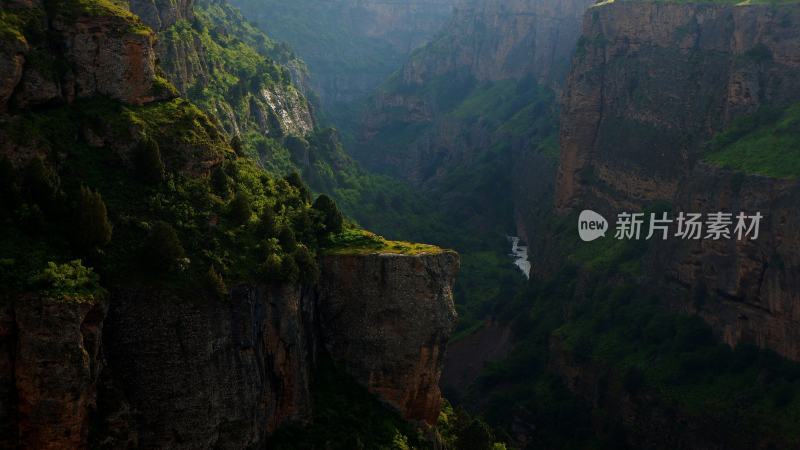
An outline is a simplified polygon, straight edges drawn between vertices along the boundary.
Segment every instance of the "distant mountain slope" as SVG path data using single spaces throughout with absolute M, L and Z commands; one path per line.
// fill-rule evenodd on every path
M 319 95 L 326 112 L 339 115 L 339 109 L 367 96 L 384 80 L 401 66 L 410 52 L 430 39 L 450 17 L 455 0 L 405 1 L 365 0 L 335 0 L 331 1 L 303 0 L 286 1 L 278 0 L 236 0 L 231 3 L 241 8 L 244 14 L 275 38 L 289 43 L 308 64 L 312 75 L 312 85 Z

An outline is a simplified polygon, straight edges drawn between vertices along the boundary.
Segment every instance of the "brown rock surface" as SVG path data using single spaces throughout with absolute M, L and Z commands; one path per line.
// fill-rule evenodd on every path
M 102 365 L 100 347 L 105 305 L 72 300 L 30 296 L 17 299 L 14 308 L 16 327 L 16 348 L 14 354 L 14 374 L 17 412 L 18 444 L 20 448 L 41 449 L 68 449 L 85 448 L 89 427 L 90 413 L 94 410 L 96 402 L 96 380 Z
M 131 11 L 140 17 L 142 21 L 154 30 L 161 31 L 169 27 L 179 20 L 192 20 L 194 11 L 193 12 L 194 0 L 130 0 L 129 2 Z
M 447 341 L 456 319 L 452 296 L 453 283 L 459 266 L 458 256 L 451 252 L 413 256 L 379 254 L 360 256 L 325 256 L 324 260 L 318 305 L 321 341 L 333 358 L 360 383 L 399 411 L 405 418 L 435 424 L 440 406 L 439 384 Z
M 561 161 L 556 192 L 556 206 L 562 210 L 599 204 L 619 208 L 628 208 L 657 200 L 670 200 L 676 195 L 678 186 L 696 161 L 702 145 L 713 133 L 724 130 L 734 117 L 753 112 L 761 105 L 783 106 L 800 99 L 800 48 L 795 45 L 800 36 L 800 8 L 793 4 L 776 8 L 765 5 L 740 6 L 713 4 L 696 5 L 648 2 L 618 2 L 592 8 L 585 16 L 583 30 L 563 100 L 561 138 Z
M 460 2 L 450 22 L 433 41 L 414 53 L 395 77 L 375 94 L 362 121 L 358 145 L 353 149 L 354 155 L 368 167 L 423 185 L 439 178 L 450 169 L 460 164 L 469 165 L 477 159 L 480 151 L 493 145 L 492 135 L 496 130 L 491 118 L 485 121 L 464 119 L 450 113 L 452 98 L 461 99 L 476 86 L 504 80 L 535 82 L 558 91 L 569 68 L 569 61 L 580 32 L 581 16 L 592 0 L 493 0 Z M 398 129 L 405 129 L 410 135 L 407 144 Z M 403 142 L 397 149 L 395 141 Z
M 729 126 L 732 120 L 766 105 L 782 108 L 800 99 L 800 5 L 768 6 L 698 5 L 645 2 L 618 2 L 592 8 L 585 16 L 583 33 L 563 100 L 561 138 L 561 158 L 556 189 L 556 207 L 562 211 L 592 209 L 611 217 L 622 211 L 640 211 L 657 200 L 670 203 L 674 212 L 761 212 L 764 216 L 760 237 L 756 242 L 735 240 L 683 242 L 673 240 L 657 246 L 647 272 L 688 287 L 689 291 L 706 290 L 716 300 L 693 306 L 688 299 L 672 299 L 674 308 L 703 316 L 726 342 L 733 345 L 743 342 L 754 343 L 796 360 L 800 359 L 800 337 L 798 330 L 800 284 L 796 280 L 800 262 L 796 256 L 800 240 L 798 210 L 800 194 L 797 182 L 752 175 L 736 174 L 700 163 L 707 139 Z
M 232 290 L 230 302 L 204 297 L 185 299 L 170 293 L 150 290 L 119 291 L 112 294 L 104 341 L 105 349 L 116 387 L 120 389 L 131 406 L 138 433 L 139 446 L 146 448 L 248 448 L 260 445 L 276 427 L 287 422 L 308 420 L 311 412 L 309 388 L 313 355 L 313 337 L 309 320 L 313 305 L 311 296 L 294 286 L 242 286 Z

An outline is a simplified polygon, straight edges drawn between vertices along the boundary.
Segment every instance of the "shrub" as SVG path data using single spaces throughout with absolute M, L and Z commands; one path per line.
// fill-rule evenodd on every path
M 156 273 L 163 272 L 174 272 L 179 266 L 179 261 L 185 257 L 185 251 L 176 232 L 172 226 L 163 222 L 157 222 L 153 226 L 149 235 L 143 245 L 143 262 L 145 267 Z
M 278 238 L 282 249 L 287 253 L 291 253 L 297 248 L 297 243 L 294 232 L 288 227 L 284 227 L 280 232 Z
M 301 177 L 298 172 L 294 172 L 284 178 L 292 186 L 298 189 L 301 198 L 306 202 L 310 202 L 311 198 L 309 189 L 308 188 L 303 181 Z
M 222 277 L 215 269 L 213 265 L 209 267 L 209 268 L 206 274 L 205 281 L 206 287 L 219 299 L 223 299 L 227 297 L 228 291 L 225 283 Z
M 112 227 L 108 218 L 106 206 L 100 194 L 82 186 L 80 190 L 74 214 L 72 231 L 74 244 L 83 251 L 89 251 L 104 246 L 110 242 L 112 235 Z
M 643 386 L 645 382 L 645 376 L 643 372 L 639 369 L 635 367 L 631 367 L 627 369 L 624 375 L 623 382 L 623 386 L 626 392 L 631 395 L 637 395 Z
M 304 167 L 309 164 L 309 159 L 310 145 L 304 138 L 291 135 L 284 138 L 284 145 L 289 151 L 293 162 L 299 166 Z
M 263 275 L 268 279 L 272 280 L 276 280 L 280 279 L 281 275 L 281 271 L 282 259 L 276 254 L 270 254 L 266 259 L 263 265 L 261 270 Z
M 264 209 L 259 220 L 259 233 L 265 238 L 269 238 L 277 236 L 277 226 L 276 215 L 274 211 L 268 206 L 264 208 Z
M 0 209 L 8 211 L 13 210 L 16 206 L 18 202 L 17 196 L 16 175 L 13 165 L 6 155 L 0 157 Z
M 149 138 L 144 138 L 138 145 L 136 150 L 135 161 L 136 171 L 142 181 L 153 183 L 161 183 L 165 177 L 165 166 L 163 162 L 159 146 L 156 141 Z
M 245 192 L 239 191 L 229 205 L 229 213 L 232 220 L 238 225 L 246 224 L 250 219 L 252 214 L 251 201 L 250 197 Z
M 472 422 L 459 432 L 457 440 L 457 448 L 461 450 L 492 450 L 494 442 L 492 431 L 486 423 L 478 419 L 473 419 Z
M 324 230 L 329 233 L 337 234 L 342 231 L 344 221 L 343 216 L 333 199 L 323 193 L 316 200 L 313 205 L 313 208 L 321 214 Z
M 103 292 L 99 285 L 99 276 L 90 268 L 84 267 L 81 260 L 74 260 L 61 265 L 54 262 L 48 262 L 46 267 L 35 281 L 43 287 L 48 294 L 58 296 L 82 294 L 92 299 L 94 295 Z
M 304 245 L 299 245 L 293 254 L 294 260 L 298 267 L 300 278 L 305 282 L 312 284 L 318 280 L 320 275 L 320 271 L 316 260 L 308 248 Z
M 60 181 L 58 175 L 46 166 L 41 158 L 35 156 L 26 167 L 24 179 L 24 185 L 27 193 L 30 200 L 41 206 L 45 210 L 52 210 L 58 197 L 59 187 Z
M 211 177 L 211 184 L 214 192 L 222 198 L 227 198 L 230 193 L 230 179 L 221 166 L 217 166 L 212 172 Z
M 238 135 L 236 135 L 231 139 L 230 144 L 231 147 L 237 155 L 241 156 L 244 154 L 243 151 L 243 143 L 241 137 Z
M 294 258 L 290 256 L 282 258 L 281 264 L 280 275 L 280 279 L 284 281 L 289 283 L 293 283 L 299 280 L 300 276 L 300 270 Z

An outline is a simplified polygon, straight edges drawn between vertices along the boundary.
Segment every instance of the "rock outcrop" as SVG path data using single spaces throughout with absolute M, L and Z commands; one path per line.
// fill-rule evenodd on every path
M 7 22 L 9 39 L 4 38 L 0 54 L 0 112 L 12 107 L 23 108 L 54 102 L 70 102 L 77 98 L 105 96 L 131 104 L 142 104 L 172 96 L 171 86 L 156 73 L 154 35 L 135 15 L 124 9 L 108 6 L 98 6 L 99 11 L 75 2 L 65 1 L 64 7 L 47 9 L 38 2 L 19 2 L 15 0 L 4 0 L 2 7 L 7 13 L 3 20 Z
M 156 31 L 162 31 L 171 26 L 180 20 L 186 20 L 191 21 L 194 16 L 194 0 L 130 0 L 130 10 L 140 17 L 143 22 Z
M 377 254 L 366 256 L 329 256 L 324 258 L 318 310 L 322 343 L 334 359 L 359 382 L 400 412 L 407 419 L 435 424 L 439 413 L 441 397 L 438 385 L 443 365 L 447 341 L 455 324 L 456 315 L 452 299 L 453 284 L 459 265 L 458 256 L 451 252 L 411 257 L 389 254 Z
M 117 291 L 112 293 L 103 341 L 104 349 L 116 387 L 122 391 L 132 411 L 133 429 L 138 430 L 138 446 L 150 448 L 250 448 L 264 442 L 269 434 L 284 423 L 310 420 L 311 406 L 309 383 L 313 366 L 313 296 L 296 286 L 241 286 L 232 290 L 230 302 L 208 297 L 186 299 L 171 292 L 146 289 Z
M 134 446 L 150 448 L 253 448 L 265 445 L 268 436 L 282 425 L 310 421 L 313 411 L 310 389 L 318 351 L 327 351 L 343 370 L 409 420 L 434 424 L 440 408 L 439 382 L 446 344 L 455 323 L 452 289 L 459 262 L 455 252 L 418 256 L 382 255 L 324 256 L 322 281 L 317 286 L 277 285 L 244 285 L 231 289 L 230 299 L 224 301 L 200 291 L 187 295 L 172 291 L 146 288 L 127 288 L 111 291 L 107 302 L 87 303 L 25 296 L 3 309 L 0 318 L 0 426 L 3 446 L 33 448 L 83 448 L 90 444 L 107 449 Z
M 701 161 L 706 143 L 714 134 L 724 131 L 736 119 L 766 106 L 782 108 L 800 100 L 800 6 L 703 4 L 697 5 L 650 2 L 616 2 L 591 8 L 585 18 L 583 31 L 565 93 L 561 129 L 561 157 L 556 192 L 556 207 L 562 211 L 592 209 L 614 217 L 621 211 L 640 211 L 657 201 L 671 203 L 673 212 L 759 212 L 765 216 L 758 241 L 669 241 L 664 245 L 656 244 L 648 271 L 685 286 L 689 292 L 707 292 L 714 300 L 699 305 L 685 299 L 674 299 L 674 308 L 703 316 L 723 339 L 733 346 L 741 342 L 752 342 L 796 360 L 800 359 L 798 327 L 798 285 L 794 275 L 800 267 L 796 254 L 799 240 L 797 210 L 800 200 L 797 182 L 718 169 Z
M 402 71 L 403 84 L 422 84 L 436 77 L 457 72 L 469 72 L 478 81 L 494 81 L 506 79 L 521 79 L 532 75 L 540 84 L 559 88 L 569 69 L 569 61 L 580 32 L 583 13 L 593 2 L 589 0 L 554 1 L 550 0 L 488 0 L 466 0 L 457 5 L 454 16 L 437 38 L 425 48 L 413 55 Z
M 236 0 L 231 3 L 242 9 L 247 17 L 257 23 L 273 37 L 290 44 L 310 66 L 312 88 L 319 94 L 322 105 L 329 113 L 342 114 L 337 109 L 364 99 L 400 66 L 412 51 L 430 40 L 450 18 L 456 0 L 405 1 L 401 2 L 381 0 L 338 0 L 327 2 L 300 0 L 290 3 L 279 1 Z
M 279 72 L 284 69 L 274 64 L 273 58 L 264 47 L 276 45 L 266 36 L 246 24 L 239 12 L 225 4 L 213 5 L 214 14 L 202 9 L 195 20 L 194 2 L 184 2 L 166 9 L 159 3 L 131 1 L 131 10 L 147 18 L 151 8 L 172 19 L 171 22 L 160 22 L 156 52 L 165 74 L 182 95 L 197 103 L 208 113 L 218 118 L 229 136 L 242 136 L 252 133 L 273 138 L 280 138 L 287 135 L 305 136 L 315 128 L 315 122 L 309 103 L 301 92 Z M 305 83 L 302 63 L 285 55 L 280 55 L 294 82 Z M 260 58 L 265 62 L 251 76 L 238 71 L 241 61 L 229 60 L 233 57 Z M 219 81 L 222 78 L 238 78 L 238 85 L 231 87 Z M 240 47 L 242 39 L 252 48 L 243 54 Z M 196 8 L 210 8 L 209 2 L 201 2 Z M 248 52 L 259 52 L 258 57 Z
M 412 54 L 401 70 L 374 94 L 362 119 L 358 145 L 353 150 L 355 156 L 369 168 L 404 178 L 415 184 L 423 185 L 461 164 L 473 165 L 480 151 L 495 144 L 498 139 L 495 135 L 499 128 L 496 111 L 479 111 L 468 117 L 454 110 L 472 94 L 501 82 L 535 84 L 559 91 L 568 68 L 571 54 L 580 34 L 581 16 L 592 0 L 557 1 L 553 0 L 515 0 L 510 1 L 464 1 L 459 4 L 453 18 L 433 41 Z M 504 107 L 520 109 L 534 99 L 508 98 Z M 484 107 L 480 100 L 474 100 L 478 108 Z
M 0 384 L 0 428 L 4 431 L 0 443 L 6 448 L 57 449 L 86 447 L 91 422 L 91 414 L 96 408 L 98 374 L 102 368 L 101 340 L 105 305 L 105 301 L 90 301 L 79 298 L 55 298 L 30 295 L 18 298 L 4 307 L 0 320 Z
M 745 342 L 771 349 L 792 360 L 800 360 L 800 284 L 796 275 L 800 269 L 800 214 L 800 185 L 797 181 L 776 179 L 755 175 L 744 175 L 701 163 L 692 170 L 678 191 L 675 201 L 677 209 L 684 211 L 744 211 L 750 214 L 760 213 L 764 216 L 757 240 L 701 240 L 662 246 L 655 250 L 661 261 L 655 268 L 662 270 L 667 278 L 675 281 L 695 292 L 708 292 L 709 300 L 702 302 L 677 302 L 673 306 L 691 313 L 697 313 L 706 320 L 725 342 L 732 346 Z
M 4 289 L 0 294 L 0 447 L 43 449 L 104 448 L 265 448 L 269 436 L 281 425 L 309 421 L 314 411 L 310 391 L 319 352 L 351 349 L 332 355 L 340 367 L 408 418 L 433 423 L 440 407 L 438 383 L 445 344 L 454 325 L 452 290 L 458 259 L 454 253 L 407 256 L 324 256 L 321 284 L 270 283 L 253 274 L 227 291 L 208 293 L 187 270 L 180 287 L 130 275 L 115 264 L 139 258 L 139 248 L 120 252 L 95 252 L 108 294 L 88 274 L 53 275 L 76 291 L 90 284 L 103 294 L 102 300 L 89 301 L 78 295 L 53 298 L 39 294 L 46 282 L 13 259 L 2 258 Z M 13 176 L 3 180 L 3 222 L 10 213 L 6 200 L 18 201 L 32 184 L 30 197 L 49 206 L 72 199 L 59 190 L 75 189 L 88 180 L 73 162 L 86 155 L 105 159 L 88 171 L 115 178 L 113 194 L 140 188 L 154 197 L 153 203 L 171 203 L 186 180 L 207 182 L 208 173 L 233 154 L 218 124 L 193 104 L 183 99 L 159 101 L 176 95 L 170 84 L 157 75 L 153 33 L 129 11 L 112 2 L 72 2 L 48 4 L 47 14 L 38 2 L 3 2 L 2 21 L 12 14 L 34 20 L 41 28 L 13 19 L 13 40 L 2 40 L 0 68 L 0 124 L 0 159 Z M 278 85 L 293 98 L 272 90 L 260 93 L 283 132 L 303 134 L 313 126 L 305 99 L 288 83 Z M 71 251 L 67 232 L 37 241 L 48 253 L 34 257 L 60 259 Z M 42 227 L 70 224 L 71 210 L 53 207 L 57 216 L 37 216 Z M 159 14 L 162 25 L 176 17 L 175 27 L 190 14 L 191 2 L 173 5 L 181 12 Z M 114 235 L 124 234 L 126 217 L 117 217 L 101 200 L 103 214 L 115 221 Z M 67 103 L 92 97 L 79 108 L 30 109 L 48 103 Z M 304 113 L 294 118 L 288 111 L 292 100 L 303 100 Z M 16 168 L 40 168 L 22 181 L 18 190 Z M 42 118 L 44 125 L 22 128 L 28 135 L 20 135 L 16 126 Z M 58 63 L 53 74 L 40 71 L 42 60 Z M 367 309 L 378 322 L 351 321 Z M 265 171 L 253 174 L 254 183 L 273 183 Z M 141 176 L 143 154 L 149 158 L 150 180 Z M 213 201 L 209 190 L 198 191 L 197 202 Z M 356 353 L 363 345 L 384 349 L 367 355 Z M 27 240 L 11 249 L 25 253 L 28 237 L 7 236 Z M 28 163 L 37 155 L 44 161 L 38 167 Z M 155 220 L 181 221 L 167 214 Z M 64 127 L 50 135 L 53 122 Z M 216 214 L 200 219 L 212 221 L 218 226 Z M 188 202 L 185 209 L 204 208 Z
M 631 207 L 658 200 L 671 200 L 702 150 L 702 144 L 713 134 L 724 130 L 735 117 L 754 112 L 761 106 L 784 107 L 800 98 L 800 49 L 795 45 L 800 37 L 800 8 L 795 4 L 777 8 L 765 5 L 682 4 L 653 2 L 616 2 L 592 8 L 585 18 L 583 30 L 563 101 L 561 139 L 562 150 L 556 201 L 561 209 L 591 204 L 594 199 L 618 207 Z

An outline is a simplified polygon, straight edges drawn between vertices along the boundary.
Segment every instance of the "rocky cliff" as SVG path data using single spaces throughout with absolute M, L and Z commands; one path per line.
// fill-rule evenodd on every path
M 305 66 L 288 51 L 248 24 L 237 10 L 224 3 L 205 2 L 157 3 L 142 1 L 130 1 L 131 10 L 143 18 L 148 25 L 159 31 L 156 49 L 159 60 L 167 78 L 176 86 L 180 93 L 200 105 L 210 114 L 218 118 L 229 135 L 245 139 L 248 134 L 278 139 L 286 135 L 306 136 L 315 126 L 309 104 L 294 83 L 303 86 L 306 82 Z
M 560 86 L 569 68 L 569 59 L 580 32 L 580 26 L 584 11 L 593 2 L 584 0 L 559 1 L 523 0 L 504 1 L 496 0 L 467 0 L 458 4 L 453 17 L 441 33 L 427 48 L 416 52 L 402 70 L 402 81 L 406 84 L 422 84 L 436 77 L 458 71 L 471 73 L 477 81 L 494 81 L 506 79 L 520 79 L 532 75 L 539 84 L 556 87 Z
M 702 4 L 696 5 L 641 2 L 616 2 L 593 7 L 587 14 L 563 101 L 561 135 L 561 156 L 556 193 L 556 206 L 563 211 L 590 208 L 613 216 L 622 211 L 639 211 L 657 201 L 668 202 L 674 212 L 760 212 L 766 217 L 758 241 L 694 241 L 657 245 L 649 272 L 663 274 L 694 292 L 707 290 L 715 300 L 698 305 L 678 298 L 673 303 L 678 309 L 701 314 L 730 345 L 749 341 L 793 359 L 800 359 L 797 346 L 797 285 L 793 278 L 800 263 L 796 257 L 798 189 L 797 181 L 716 167 L 704 161 L 710 138 L 732 127 L 736 120 L 767 108 L 783 109 L 800 99 L 800 54 L 796 45 L 800 37 L 800 6 Z
M 91 416 L 96 409 L 97 378 L 102 366 L 101 340 L 105 305 L 102 301 L 29 295 L 17 299 L 13 306 L 5 305 L 0 320 L 2 331 L 0 335 L 0 382 L 2 383 L 0 409 L 3 433 L 0 443 L 4 448 L 60 449 L 85 447 L 90 429 Z
M 268 173 L 249 157 L 237 156 L 217 122 L 179 94 L 159 73 L 153 32 L 128 10 L 111 2 L 56 2 L 44 9 L 39 3 L 4 2 L 2 14 L 3 54 L 3 110 L 0 116 L 0 226 L 2 233 L 0 266 L 0 445 L 4 448 L 265 448 L 267 439 L 282 424 L 309 422 L 315 413 L 311 390 L 318 355 L 332 353 L 337 366 L 407 419 L 433 423 L 438 413 L 442 354 L 454 321 L 452 287 L 458 264 L 456 254 L 445 252 L 383 256 L 381 248 L 359 255 L 325 255 L 318 239 L 329 239 L 302 181 Z M 191 4 L 166 4 L 176 11 L 158 9 L 158 28 L 178 26 L 191 12 Z M 56 87 L 33 102 L 28 83 Z M 260 67 L 280 68 L 259 54 Z M 40 72 L 42 62 L 53 63 L 54 72 Z M 383 349 L 363 357 L 360 349 Z M 372 312 L 365 320 L 356 319 L 365 311 Z M 319 264 L 324 277 L 315 282 Z
M 405 418 L 435 424 L 439 413 L 441 397 L 438 384 L 442 369 L 447 341 L 455 324 L 456 315 L 452 301 L 453 284 L 458 267 L 458 257 L 454 252 L 415 257 L 387 254 L 325 257 L 318 309 L 322 342 L 335 360 L 341 363 L 354 378 L 402 413 Z
M 3 2 L 3 43 L 0 49 L 0 112 L 13 108 L 27 108 L 45 104 L 69 102 L 77 98 L 85 98 L 102 95 L 132 104 L 141 104 L 173 95 L 168 84 L 157 72 L 153 33 L 135 16 L 124 9 L 104 5 L 93 8 L 80 2 L 64 0 L 58 8 L 46 8 L 42 2 L 7 0 Z
M 384 80 L 401 66 L 410 52 L 431 39 L 450 17 L 455 0 L 415 1 L 355 0 L 338 0 L 330 2 L 304 1 L 291 2 L 238 0 L 233 3 L 242 9 L 246 16 L 257 23 L 273 37 L 289 43 L 309 65 L 313 89 L 319 94 L 322 105 L 330 114 L 342 114 L 336 109 L 367 97 Z
M 396 74 L 376 92 L 364 115 L 359 135 L 360 140 L 354 151 L 355 156 L 371 168 L 407 178 L 417 184 L 423 184 L 460 164 L 473 165 L 479 151 L 495 144 L 500 139 L 495 136 L 505 122 L 542 95 L 530 85 L 536 85 L 558 90 L 569 66 L 570 55 L 579 36 L 581 15 L 591 1 L 516 0 L 512 2 L 498 1 L 466 1 L 459 4 L 453 18 L 434 41 L 415 52 Z M 502 103 L 493 105 L 487 98 L 501 97 Z
M 571 207 L 595 197 L 619 207 L 639 206 L 647 201 L 671 200 L 711 136 L 726 129 L 734 118 L 755 112 L 761 106 L 782 107 L 798 100 L 799 85 L 797 40 L 800 9 L 795 5 L 782 6 L 701 4 L 697 5 L 651 2 L 615 2 L 591 8 L 584 21 L 583 31 L 563 101 L 561 139 L 562 155 L 556 199 L 559 208 Z M 594 193 L 583 192 L 589 178 L 596 179 Z
M 135 446 L 153 448 L 246 448 L 263 446 L 270 434 L 283 424 L 311 421 L 313 410 L 310 388 L 318 352 L 326 350 L 343 369 L 407 419 L 434 424 L 438 416 L 440 397 L 438 386 L 446 343 L 455 322 L 451 288 L 458 268 L 458 257 L 453 253 L 407 256 L 398 255 L 330 256 L 323 258 L 323 279 L 317 287 L 250 285 L 233 288 L 224 302 L 201 291 L 189 297 L 178 292 L 147 288 L 113 290 L 106 298 L 95 302 L 22 296 L 3 309 L 0 346 L 3 446 L 33 448 L 81 448 L 90 444 L 104 448 Z

